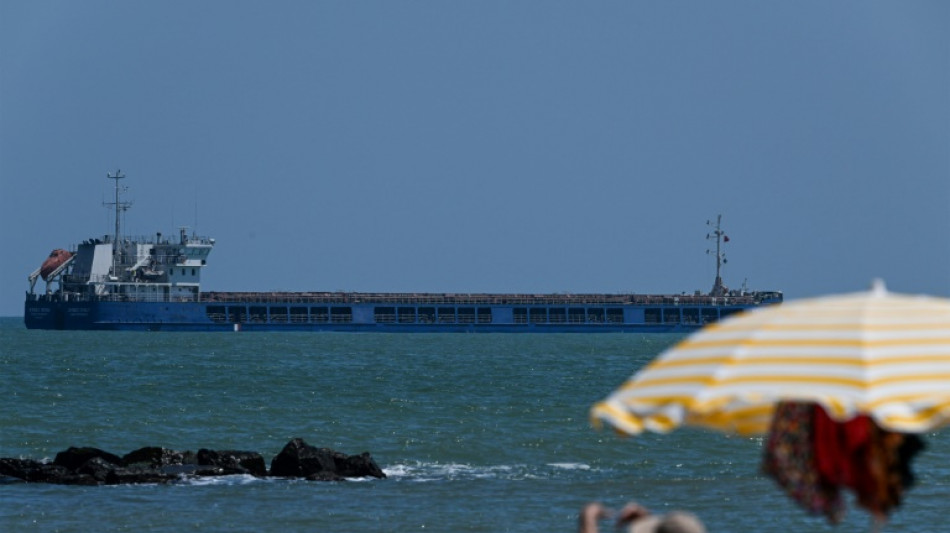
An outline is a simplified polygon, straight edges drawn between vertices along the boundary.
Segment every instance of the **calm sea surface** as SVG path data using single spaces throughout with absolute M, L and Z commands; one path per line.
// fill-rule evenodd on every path
M 0 531 L 370 531 L 573 532 L 581 505 L 595 499 L 617 507 L 632 498 L 657 511 L 685 507 L 697 513 L 712 531 L 868 531 L 868 513 L 851 506 L 846 522 L 835 528 L 797 508 L 771 481 L 758 473 L 762 441 L 690 429 L 629 439 L 589 427 L 587 409 L 678 337 L 673 335 L 585 335 L 218 333 L 53 332 L 25 330 L 20 318 L 0 320 L 0 456 L 50 459 L 68 446 L 93 446 L 121 455 L 143 446 L 164 446 L 180 450 L 239 449 L 260 452 L 268 463 L 293 436 L 349 454 L 369 451 L 389 478 L 326 483 L 228 476 L 172 485 L 82 487 L 16 483 L 0 484 Z M 950 531 L 950 442 L 945 431 L 925 436 L 929 448 L 913 463 L 919 480 L 884 531 Z

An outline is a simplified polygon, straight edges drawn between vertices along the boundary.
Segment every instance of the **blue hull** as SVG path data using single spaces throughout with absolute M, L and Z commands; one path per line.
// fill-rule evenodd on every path
M 612 304 L 559 305 L 483 304 L 477 306 L 364 302 L 359 303 L 274 301 L 258 302 L 162 302 L 67 301 L 40 298 L 26 301 L 24 317 L 28 329 L 82 330 L 197 331 L 322 331 L 345 332 L 442 332 L 579 333 L 615 332 L 658 333 L 692 331 L 728 315 L 757 305 L 719 305 L 715 306 Z

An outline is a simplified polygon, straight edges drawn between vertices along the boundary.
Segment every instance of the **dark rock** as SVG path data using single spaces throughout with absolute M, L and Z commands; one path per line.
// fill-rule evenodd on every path
M 357 455 L 346 456 L 342 454 L 338 455 L 346 458 L 341 462 L 337 462 L 338 473 L 345 477 L 361 477 L 368 476 L 378 478 L 386 478 L 385 474 L 367 451 Z
M 120 457 L 96 448 L 88 447 L 80 448 L 72 447 L 57 454 L 52 464 L 29 459 L 0 458 L 0 483 L 18 481 L 78 485 L 128 484 L 135 483 L 167 483 L 191 476 L 211 476 L 235 474 L 246 474 L 262 478 L 268 475 L 265 461 L 259 453 L 246 451 L 200 449 L 197 454 L 189 451 L 183 452 L 157 447 L 144 447 Z M 326 448 L 313 447 L 298 438 L 290 441 L 272 462 L 270 475 L 276 477 L 295 477 L 318 481 L 340 481 L 350 477 L 387 477 L 368 453 L 351 456 Z
M 311 446 L 298 437 L 290 441 L 272 461 L 270 475 L 276 477 L 299 477 L 319 479 L 325 479 L 325 474 L 333 474 L 343 477 L 361 477 L 368 476 L 385 479 L 385 475 L 367 452 L 357 456 L 351 456 L 326 448 L 319 448 Z
M 197 464 L 197 459 L 191 451 L 181 452 L 161 447 L 144 447 L 122 456 L 121 461 L 123 466 L 142 465 L 152 467 L 162 467 L 172 465 Z
M 58 453 L 55 458 L 53 464 L 59 465 L 71 470 L 76 470 L 89 460 L 96 457 L 100 458 L 107 462 L 117 466 L 122 465 L 122 459 L 115 455 L 97 448 L 87 447 L 79 448 L 75 447 L 71 447 L 66 450 Z
M 59 479 L 71 473 L 66 467 L 48 463 L 44 463 L 30 459 L 0 458 L 0 475 L 6 476 L 19 479 L 30 482 L 56 482 L 52 480 Z
M 222 473 L 214 475 L 247 474 L 259 477 L 267 476 L 266 464 L 262 456 L 255 452 L 228 450 L 217 451 L 205 449 L 200 449 L 197 454 L 197 461 L 199 466 L 212 466 L 220 469 Z
M 2 458 L 0 462 L 0 475 L 18 479 L 28 482 L 38 482 L 75 485 L 91 485 L 102 484 L 96 478 L 85 472 L 81 473 L 53 463 L 47 463 L 26 459 Z
M 332 472 L 335 468 L 332 458 L 318 449 L 309 445 L 299 438 L 294 438 L 287 444 L 278 455 L 274 457 L 271 464 L 270 475 L 278 477 L 304 477 L 322 471 Z
M 75 473 L 81 476 L 88 476 L 95 482 L 81 484 L 105 484 L 110 476 L 120 465 L 111 463 L 96 455 L 88 460 L 75 470 Z
M 149 484 L 168 483 L 180 479 L 179 474 L 166 472 L 161 468 L 156 468 L 136 466 L 117 468 L 111 471 L 106 479 L 106 484 L 112 485 L 119 484 Z

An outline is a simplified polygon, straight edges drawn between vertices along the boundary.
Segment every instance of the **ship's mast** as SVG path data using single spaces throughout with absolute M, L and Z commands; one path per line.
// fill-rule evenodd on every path
M 119 180 L 125 177 L 118 168 L 115 174 L 107 173 L 107 178 L 115 181 L 114 191 L 115 195 L 114 202 L 103 203 L 107 206 L 113 206 L 115 210 L 115 230 L 113 238 L 113 267 L 112 269 L 113 275 L 117 275 L 119 255 L 120 253 L 119 245 L 120 233 L 120 213 L 127 210 L 132 206 L 131 202 L 124 202 L 120 201 L 120 193 L 121 189 L 119 185 Z
M 721 274 L 721 267 L 726 261 L 725 253 L 721 247 L 724 240 L 728 243 L 728 239 L 721 227 L 721 214 L 718 214 L 715 223 L 707 220 L 707 225 L 712 226 L 714 230 L 707 235 L 707 239 L 715 238 L 716 242 L 716 248 L 715 252 L 716 260 L 716 275 L 713 287 L 710 296 L 722 296 L 726 294 L 727 290 L 722 281 Z M 713 253 L 711 250 L 707 250 L 707 254 Z

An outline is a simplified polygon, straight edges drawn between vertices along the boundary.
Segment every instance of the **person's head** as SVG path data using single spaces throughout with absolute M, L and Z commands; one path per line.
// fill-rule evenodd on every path
M 705 527 L 699 519 L 691 513 L 680 511 L 674 511 L 664 515 L 650 515 L 636 520 L 631 523 L 628 529 L 628 533 L 706 533 Z

